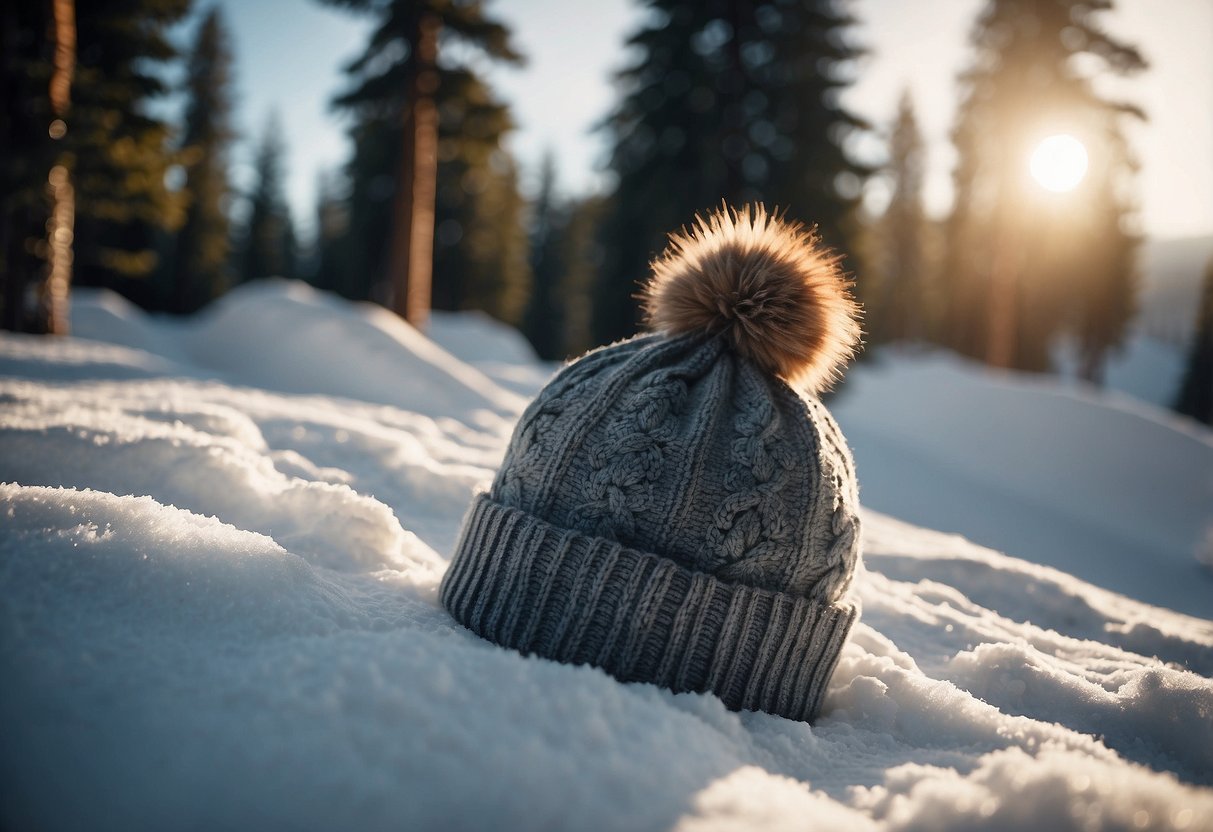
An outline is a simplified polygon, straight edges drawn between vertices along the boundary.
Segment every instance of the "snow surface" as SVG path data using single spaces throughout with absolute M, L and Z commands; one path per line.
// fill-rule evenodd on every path
M 1093 583 L 1152 603 L 1213 619 L 1213 572 L 1202 567 L 1213 531 L 1213 433 L 1194 422 L 1120 394 L 1071 389 L 1041 377 L 991 373 L 947 354 L 887 352 L 859 368 L 830 405 L 855 452 L 863 504 L 914 523 L 961 534 L 1006 552 L 1061 568 Z
M 464 316 L 435 321 L 436 345 L 382 313 L 279 282 L 243 288 L 192 322 L 149 319 L 109 295 L 77 293 L 72 340 L 0 337 L 0 515 L 0 827 L 7 829 L 479 829 L 1213 829 L 1213 621 L 1180 613 L 1184 580 L 1210 591 L 1187 546 L 1209 503 L 1183 503 L 1181 489 L 1208 487 L 1208 439 L 1148 409 L 982 374 L 939 357 L 896 357 L 861 371 L 832 404 L 856 448 L 866 503 L 892 505 L 899 479 L 960 501 L 953 508 L 1040 519 L 1050 502 L 1056 524 L 1017 540 L 1037 564 L 864 509 L 865 569 L 855 582 L 864 608 L 814 727 L 759 713 L 729 713 L 714 697 L 674 693 L 498 649 L 457 626 L 437 603 L 436 589 L 469 495 L 491 478 L 525 394 L 546 376 L 512 333 Z M 1120 577 L 1130 548 L 1153 566 L 1116 593 L 1075 576 L 1081 558 L 1044 546 L 1055 534 L 1076 542 Z M 1163 481 L 1136 455 L 1120 469 L 1102 456 L 1128 445 L 1165 452 Z M 929 414 L 923 399 L 949 391 L 967 402 L 951 419 Z M 1109 482 L 1128 469 L 1141 481 L 1122 488 Z
M 1165 341 L 1139 330 L 1129 333 L 1122 348 L 1112 351 L 1105 364 L 1103 384 L 1108 389 L 1122 392 L 1168 410 L 1177 398 L 1187 364 L 1188 348 L 1185 341 Z M 1072 344 L 1055 350 L 1054 359 L 1058 373 L 1074 385 L 1081 387 L 1084 383 L 1079 378 L 1080 359 Z M 1187 311 L 1194 322 L 1196 306 L 1194 302 Z

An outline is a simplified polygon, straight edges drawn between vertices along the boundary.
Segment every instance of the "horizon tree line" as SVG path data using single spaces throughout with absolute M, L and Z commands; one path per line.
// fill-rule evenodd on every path
M 958 151 L 952 210 L 942 221 L 928 217 L 922 203 L 926 150 L 908 92 L 887 129 L 888 162 L 878 167 L 859 162 L 850 150 L 854 137 L 876 130 L 839 103 L 863 51 L 856 21 L 834 0 L 638 0 L 647 13 L 628 41 L 633 61 L 619 73 L 619 99 L 599 128 L 609 140 L 614 185 L 606 194 L 562 198 L 553 159 L 544 160 L 533 199 L 521 194 L 519 166 L 502 145 L 514 122 L 483 73 L 485 65 L 523 63 L 507 26 L 487 13 L 484 0 L 317 0 L 375 21 L 366 48 L 345 67 L 346 83 L 331 105 L 347 122 L 352 151 L 344 168 L 320 177 L 311 245 L 300 246 L 285 195 L 285 135 L 271 114 L 255 149 L 254 186 L 242 195 L 232 183 L 234 81 L 231 38 L 218 5 L 199 13 L 188 53 L 179 56 L 167 33 L 191 13 L 191 0 L 100 0 L 77 8 L 77 60 L 68 133 L 55 149 L 33 134 L 50 112 L 38 89 L 48 46 L 36 38 L 5 53 L 4 77 L 24 81 L 5 105 L 17 114 L 4 137 L 32 163 L 24 173 L 6 165 L 3 228 L 7 247 L 3 315 L 8 328 L 30 328 L 13 286 L 33 286 L 45 275 L 48 252 L 28 243 L 38 228 L 48 159 L 65 158 L 75 192 L 74 283 L 114 288 L 148 310 L 192 313 L 244 280 L 276 274 L 305 279 L 322 289 L 404 310 L 417 248 L 416 216 L 425 215 L 434 309 L 479 309 L 523 329 L 543 358 L 559 358 L 634 332 L 639 324 L 633 293 L 668 232 L 722 202 L 763 202 L 816 225 L 823 239 L 846 255 L 865 305 L 870 343 L 912 341 L 943 346 L 995 366 L 1049 372 L 1061 340 L 1078 345 L 1082 376 L 1098 384 L 1107 357 L 1122 341 L 1133 315 L 1137 276 L 1133 161 L 1122 133 L 1125 121 L 1145 117 L 1133 104 L 1101 98 L 1091 85 L 1091 69 L 1128 76 L 1146 68 L 1141 54 L 1100 26 L 1108 0 L 987 0 L 973 27 L 971 65 L 959 78 L 961 98 L 952 137 Z M 1074 193 L 1048 200 L 1023 188 L 1021 156 L 1031 130 L 1058 126 L 1080 135 L 1092 156 L 1089 176 Z M 186 62 L 180 122 L 149 116 L 146 104 L 171 95 L 161 70 L 178 59 Z M 5 4 L 6 37 L 43 26 L 31 4 Z M 872 176 L 884 178 L 890 199 L 880 216 L 868 217 L 859 197 Z M 419 134 L 433 112 L 433 150 L 419 155 Z

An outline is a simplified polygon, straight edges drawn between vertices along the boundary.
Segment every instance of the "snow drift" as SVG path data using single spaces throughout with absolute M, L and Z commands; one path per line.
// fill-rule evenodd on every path
M 577 829 L 1213 829 L 1213 621 L 1207 620 L 1209 584 L 1187 549 L 1209 506 L 1179 492 L 1209 487 L 1209 438 L 1130 405 L 981 375 L 941 360 L 902 359 L 861 372 L 834 405 L 856 445 L 865 497 L 918 510 L 897 483 L 926 482 L 955 501 L 944 522 L 975 505 L 988 533 L 1002 512 L 1039 518 L 1046 502 L 1064 539 L 1085 544 L 1069 563 L 1047 528 L 1011 541 L 1036 564 L 867 511 L 864 570 L 856 580 L 865 611 L 835 675 L 817 726 L 724 709 L 715 698 L 618 683 L 599 671 L 522 657 L 485 643 L 456 625 L 436 603 L 436 589 L 469 495 L 492 476 L 523 393 L 546 375 L 509 332 L 461 317 L 437 322 L 438 346 L 373 309 L 351 306 L 288 283 L 246 287 L 200 318 L 176 324 L 144 317 L 107 295 L 77 296 L 75 340 L 0 337 L 0 561 L 0 826 L 6 828 Z M 1122 491 L 1111 452 L 1122 444 L 1167 448 L 1171 456 Z M 1074 576 L 1091 557 L 1118 580 L 1128 573 L 1122 549 L 1156 565 L 1115 592 Z M 933 423 L 913 388 L 963 390 L 968 416 Z M 1065 453 L 1084 457 L 1065 480 L 1059 447 L 1015 444 L 1054 428 L 1092 443 Z M 1135 521 L 1125 508 L 1140 502 L 1164 514 Z

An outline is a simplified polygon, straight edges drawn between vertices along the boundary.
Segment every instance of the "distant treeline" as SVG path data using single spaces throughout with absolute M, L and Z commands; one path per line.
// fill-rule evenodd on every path
M 410 97 L 419 93 L 415 40 L 422 17 L 440 25 L 437 85 L 429 91 L 439 112 L 432 299 L 438 309 L 480 309 L 523 329 L 542 357 L 561 358 L 637 330 L 635 291 L 668 233 L 723 202 L 763 202 L 817 228 L 826 242 L 844 253 L 866 311 L 867 341 L 936 343 L 997 366 L 1047 372 L 1063 342 L 1078 353 L 1083 376 L 1096 383 L 1134 315 L 1137 284 L 1136 164 L 1124 138 L 1125 121 L 1146 117 L 1133 104 L 1101 96 L 1091 81 L 1099 74 L 1132 75 L 1147 66 L 1138 51 L 1101 27 L 1111 3 L 1082 0 L 986 0 L 971 30 L 972 57 L 958 84 L 953 208 L 943 220 L 929 219 L 923 208 L 924 144 L 908 92 L 885 124 L 869 124 L 842 105 L 842 94 L 862 70 L 862 25 L 836 0 L 639 0 L 646 13 L 626 44 L 631 61 L 618 75 L 619 99 L 598 128 L 609 138 L 611 186 L 606 193 L 564 197 L 549 158 L 529 199 L 520 190 L 518 165 L 503 146 L 512 116 L 480 71 L 488 63 L 524 62 L 508 28 L 478 0 L 317 0 L 375 20 L 367 43 L 332 102 L 349 126 L 351 158 L 321 180 L 312 238 L 300 246 L 284 195 L 283 133 L 272 119 L 259 140 L 252 191 L 236 194 L 231 181 L 233 76 L 230 38 L 218 7 L 199 12 L 187 53 L 178 55 L 165 33 L 192 13 L 190 0 L 97 0 L 75 4 L 75 67 L 66 133 L 55 137 L 46 90 L 57 48 L 52 9 L 65 1 L 3 2 L 2 222 L 5 326 L 39 329 L 36 291 L 47 270 L 47 170 L 68 170 L 75 193 L 74 284 L 114 288 L 147 309 L 190 314 L 242 281 L 273 275 L 296 277 L 346 297 L 390 304 L 393 286 L 386 273 Z M 1089 172 L 1074 191 L 1049 195 L 1026 179 L 1026 159 L 1033 143 L 1051 132 L 1076 135 L 1089 153 Z M 1204 389 L 1210 325 L 1206 309 L 1186 388 Z M 148 105 L 173 91 L 185 97 L 180 124 L 156 116 Z M 853 147 L 864 136 L 883 141 L 886 159 L 873 165 L 858 162 Z M 162 79 L 173 61 L 185 65 L 183 88 L 171 91 Z M 860 201 L 866 186 L 883 193 L 875 214 Z

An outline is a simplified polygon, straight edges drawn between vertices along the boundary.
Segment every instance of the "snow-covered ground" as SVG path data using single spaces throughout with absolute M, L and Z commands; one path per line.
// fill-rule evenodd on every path
M 1062 569 L 1095 584 L 1148 602 L 1213 619 L 1213 569 L 1213 542 L 1213 432 L 1192 421 L 1119 393 L 1076 389 L 1042 377 L 991 373 L 946 354 L 886 352 L 858 369 L 830 405 L 855 451 L 864 505 L 940 531 L 954 531 L 1004 552 Z
M 468 316 L 439 316 L 431 343 L 386 313 L 319 295 L 297 284 L 270 282 L 241 289 L 195 320 L 178 324 L 145 317 L 112 296 L 77 294 L 73 340 L 0 337 L 0 606 L 0 829 L 871 829 L 1213 829 L 1213 578 L 1196 563 L 1213 522 L 1213 438 L 1142 404 L 988 375 L 942 357 L 893 355 L 860 370 L 832 404 L 856 450 L 865 501 L 865 570 L 856 582 L 864 610 L 814 727 L 759 713 L 728 713 L 715 698 L 618 683 L 599 671 L 522 657 L 484 642 L 452 623 L 435 596 L 468 496 L 491 477 L 520 406 L 546 375 L 513 331 Z M 1022 560 L 873 511 L 872 507 L 995 542 Z

